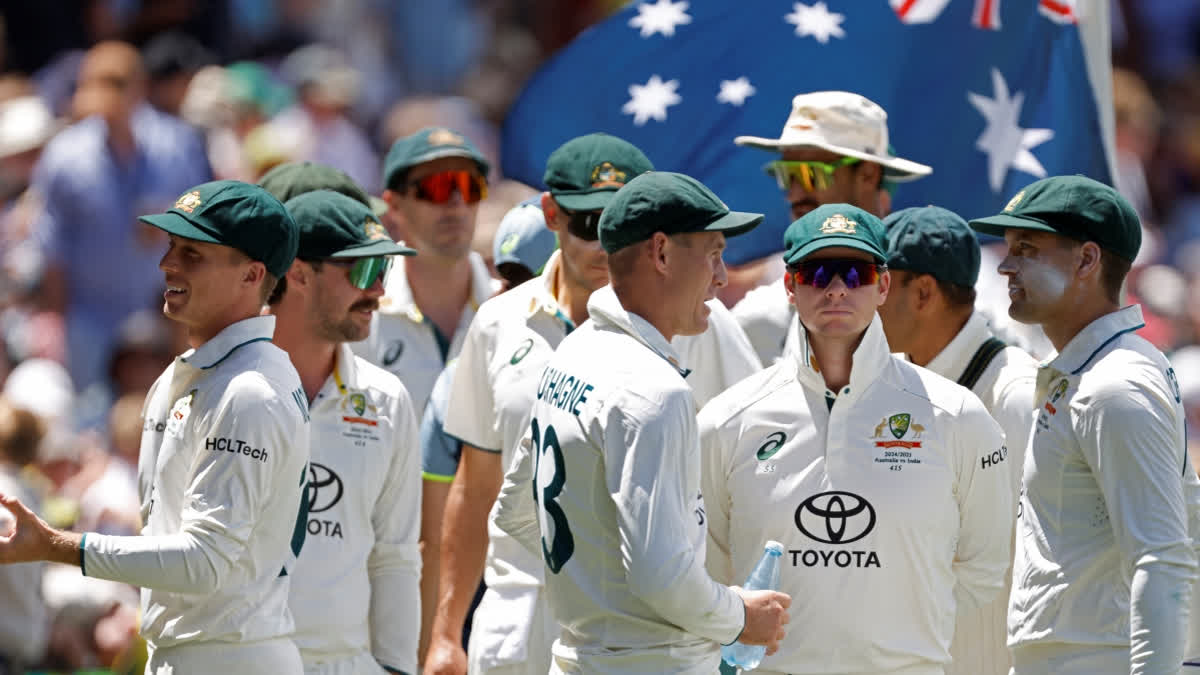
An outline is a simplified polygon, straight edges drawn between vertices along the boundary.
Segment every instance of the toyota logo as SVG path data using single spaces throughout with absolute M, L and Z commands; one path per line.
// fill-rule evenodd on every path
M 309 502 L 309 513 L 317 513 L 329 510 L 339 502 L 343 493 L 342 481 L 330 468 L 315 462 L 309 462 L 309 480 L 307 489 Z
M 829 491 L 812 496 L 800 504 L 795 513 L 794 520 L 799 530 L 811 539 L 829 544 L 847 544 L 860 540 L 873 530 L 876 523 L 875 510 L 866 499 L 853 493 L 842 491 Z

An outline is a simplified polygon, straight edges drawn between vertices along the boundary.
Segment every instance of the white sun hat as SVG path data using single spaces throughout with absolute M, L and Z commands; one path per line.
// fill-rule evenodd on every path
M 7 157 L 37 148 L 45 144 L 61 127 L 60 121 L 55 118 L 45 103 L 37 96 L 22 96 L 0 104 L 0 157 Z
M 735 144 L 773 151 L 781 151 L 785 149 L 816 148 L 880 164 L 889 180 L 899 182 L 914 180 L 932 173 L 932 167 L 890 155 L 886 112 L 879 105 L 860 95 L 841 91 L 826 91 L 796 95 L 792 103 L 792 110 L 778 139 L 752 136 L 739 136 L 734 139 Z

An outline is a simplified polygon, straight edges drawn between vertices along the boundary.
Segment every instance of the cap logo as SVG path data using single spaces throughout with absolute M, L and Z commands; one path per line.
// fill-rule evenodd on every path
M 364 220 L 363 229 L 367 238 L 371 240 L 386 239 L 387 235 L 385 230 L 381 224 L 368 218 Z
M 430 133 L 427 141 L 432 145 L 464 145 L 464 139 L 460 136 L 446 129 L 439 128 Z
M 512 252 L 516 247 L 520 240 L 520 237 L 518 233 L 512 233 L 503 240 L 500 247 L 500 252 L 506 255 Z
M 835 214 L 824 221 L 820 227 L 822 234 L 855 234 L 857 225 L 856 221 L 851 220 L 840 214 Z
M 593 168 L 591 175 L 592 187 L 622 187 L 627 181 L 627 176 L 626 172 L 619 170 L 610 162 L 606 161 Z
M 1025 191 L 1021 189 L 1017 194 L 1013 196 L 1003 209 L 1004 214 L 1012 212 L 1025 196 Z
M 177 199 L 173 208 L 189 213 L 193 213 L 195 209 L 202 204 L 199 191 L 193 191 L 183 195 Z

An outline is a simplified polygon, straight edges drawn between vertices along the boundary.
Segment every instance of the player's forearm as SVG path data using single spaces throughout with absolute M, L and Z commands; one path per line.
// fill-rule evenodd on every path
M 1177 672 L 1184 656 L 1190 610 L 1191 585 L 1194 581 L 1194 568 L 1155 561 L 1137 565 L 1131 584 L 1130 620 L 1131 630 L 1131 664 L 1130 671 L 1132 675 Z
M 441 562 L 438 576 L 439 600 L 432 630 L 434 638 L 447 637 L 459 639 L 466 615 L 483 573 L 488 542 L 487 521 L 489 512 L 495 500 L 498 489 L 488 490 L 479 486 L 472 488 L 465 486 L 471 481 L 463 480 L 462 473 L 452 486 L 447 501 L 446 515 L 443 526 L 440 553 Z
M 155 536 L 115 536 L 90 533 L 82 540 L 82 559 L 76 549 L 75 563 L 80 564 L 85 575 L 157 590 L 192 594 L 212 593 L 221 587 L 231 566 L 231 558 L 202 543 L 193 533 Z

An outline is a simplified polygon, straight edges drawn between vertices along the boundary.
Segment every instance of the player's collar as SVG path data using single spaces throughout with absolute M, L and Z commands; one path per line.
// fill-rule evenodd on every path
M 879 377 L 890 362 L 891 354 L 883 329 L 881 321 L 877 313 L 873 317 L 852 357 L 851 371 L 848 387 L 851 396 L 856 396 L 864 391 L 870 383 Z M 797 344 L 789 345 L 785 352 L 793 355 L 797 379 L 802 385 L 819 392 L 825 392 L 827 388 L 811 348 L 806 329 L 800 324 L 799 329 L 793 332 L 789 339 L 796 340 Z M 798 316 L 795 320 L 799 323 Z
M 638 315 L 628 311 L 621 304 L 611 286 L 607 285 L 591 293 L 587 306 L 590 318 L 600 326 L 610 326 L 627 333 L 668 362 L 685 379 L 691 371 L 682 364 L 678 354 L 667 339 L 650 323 Z
M 1051 355 L 1041 366 L 1050 366 L 1061 373 L 1079 374 L 1103 348 L 1122 335 L 1132 332 L 1145 326 L 1140 305 L 1134 304 L 1105 315 L 1090 323 L 1071 339 L 1061 352 L 1056 355 Z
M 272 339 L 275 326 L 275 317 L 270 315 L 251 317 L 231 324 L 197 348 L 184 353 L 179 360 L 195 368 L 206 369 L 214 367 L 243 345 L 260 341 L 268 341 Z
M 387 277 L 384 296 L 380 297 L 378 313 L 392 315 L 406 315 L 415 322 L 420 323 L 424 320 L 424 315 L 415 302 L 407 277 L 404 256 L 394 256 L 391 270 Z M 498 290 L 498 283 L 491 276 L 486 263 L 478 253 L 471 251 L 468 255 L 471 277 L 471 293 L 468 299 L 470 306 L 475 310 Z
M 970 363 L 976 352 L 985 341 L 992 337 L 992 333 L 984 316 L 975 310 L 959 332 L 925 367 L 929 370 L 950 380 L 957 380 Z

